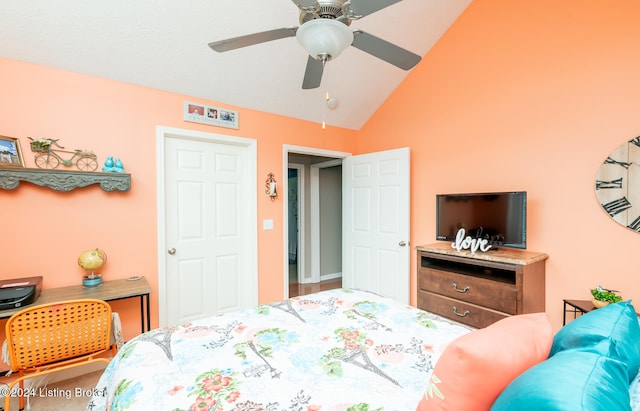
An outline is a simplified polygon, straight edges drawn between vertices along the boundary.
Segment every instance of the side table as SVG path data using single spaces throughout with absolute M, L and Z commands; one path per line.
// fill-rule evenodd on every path
M 563 326 L 566 325 L 567 315 L 573 313 L 573 319 L 577 318 L 578 314 L 582 315 L 591 311 L 595 309 L 591 300 L 575 300 L 563 299 L 564 306 L 563 319 Z

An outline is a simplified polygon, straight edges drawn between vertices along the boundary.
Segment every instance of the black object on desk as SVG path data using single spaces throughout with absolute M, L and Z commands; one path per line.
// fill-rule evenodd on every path
M 3 310 L 24 307 L 33 303 L 39 298 L 42 288 L 43 276 L 34 276 L 36 277 L 15 278 L 17 279 L 0 280 L 0 310 Z

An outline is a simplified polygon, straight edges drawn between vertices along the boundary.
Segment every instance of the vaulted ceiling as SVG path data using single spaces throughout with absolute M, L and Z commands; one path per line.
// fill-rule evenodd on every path
M 350 46 L 337 58 L 327 63 L 320 88 L 304 91 L 301 86 L 308 55 L 294 38 L 286 38 L 222 53 L 213 52 L 208 46 L 209 42 L 278 28 L 299 26 L 299 9 L 292 0 L 58 0 L 0 0 L 0 56 L 8 58 L 163 90 L 230 105 L 317 122 L 325 117 L 328 125 L 359 130 L 409 73 Z M 423 57 L 465 9 L 472 0 L 403 0 L 352 23 L 351 28 L 366 31 Z M 339 103 L 335 109 L 325 107 L 326 91 Z

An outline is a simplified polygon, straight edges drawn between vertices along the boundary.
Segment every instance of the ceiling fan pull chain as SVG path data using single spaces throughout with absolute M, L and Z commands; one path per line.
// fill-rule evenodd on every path
M 329 87 L 327 83 L 327 87 L 325 92 L 325 96 L 324 100 L 322 104 L 322 130 L 326 129 L 326 118 L 327 106 L 329 99 Z M 326 64 L 327 59 L 323 59 L 322 61 L 323 69 Z M 324 80 L 328 83 L 328 79 Z
M 323 117 L 322 124 L 322 129 L 326 129 L 326 118 L 327 106 L 329 99 L 329 91 L 327 90 L 325 94 L 325 100 L 322 105 L 322 119 Z

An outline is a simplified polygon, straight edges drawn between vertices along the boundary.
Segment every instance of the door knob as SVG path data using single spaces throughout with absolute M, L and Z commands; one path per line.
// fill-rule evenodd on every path
M 404 247 L 408 244 L 404 241 L 400 241 L 398 245 L 401 247 Z
M 173 255 L 176 253 L 176 249 L 175 248 L 171 248 L 168 250 L 168 254 Z

